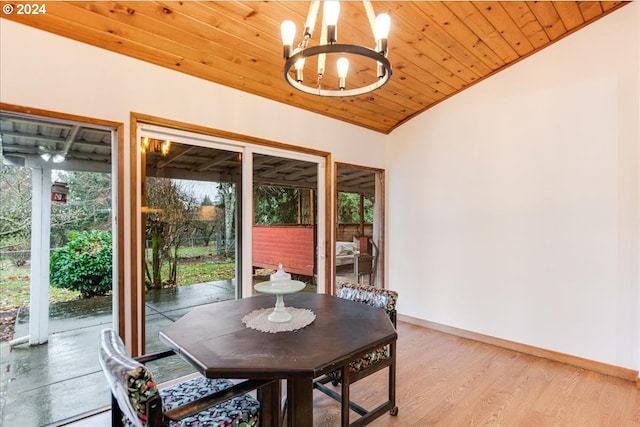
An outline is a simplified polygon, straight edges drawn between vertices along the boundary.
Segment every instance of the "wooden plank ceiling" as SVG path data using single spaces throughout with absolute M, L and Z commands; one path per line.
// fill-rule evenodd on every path
M 297 1 L 201 2 L 194 1 L 166 2 L 143 1 L 139 2 L 100 1 L 62 2 L 46 2 L 46 13 L 37 15 L 2 14 L 2 17 L 66 37 L 237 89 L 387 134 L 405 121 L 461 91 L 595 21 L 626 3 L 617 1 L 556 1 L 552 2 L 490 1 L 415 2 L 403 1 L 373 1 L 375 13 L 387 12 L 392 18 L 388 55 L 393 67 L 392 79 L 378 91 L 355 97 L 331 98 L 304 94 L 290 87 L 283 78 L 282 46 L 279 26 L 284 19 L 292 19 L 302 29 L 310 3 Z M 339 42 L 373 47 L 371 32 L 361 2 L 343 0 L 338 25 Z M 375 66 L 355 59 L 351 65 L 347 85 L 370 79 Z M 329 64 L 324 79 L 337 79 Z M 319 35 L 320 19 L 314 36 Z

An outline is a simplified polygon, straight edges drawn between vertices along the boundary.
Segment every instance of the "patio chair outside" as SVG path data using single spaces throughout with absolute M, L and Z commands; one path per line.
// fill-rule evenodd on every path
M 377 266 L 379 254 L 377 246 L 372 238 L 368 237 L 368 241 L 371 248 L 371 254 L 365 252 L 354 255 L 354 273 L 357 283 L 364 283 L 363 278 L 367 277 L 367 284 L 371 286 L 375 286 L 375 281 L 377 273 Z

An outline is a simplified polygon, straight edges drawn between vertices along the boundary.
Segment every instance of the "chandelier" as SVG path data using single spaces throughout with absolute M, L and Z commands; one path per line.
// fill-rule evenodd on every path
M 387 43 L 390 24 L 390 16 L 384 13 L 376 16 L 370 1 L 364 0 L 363 4 L 375 41 L 375 49 L 351 44 L 341 44 L 337 42 L 337 25 L 340 7 L 340 2 L 336 0 L 324 0 L 320 40 L 318 45 L 309 46 L 319 11 L 320 1 L 311 1 L 301 40 L 296 48 L 293 47 L 296 30 L 295 24 L 289 20 L 284 21 L 281 26 L 283 45 L 283 55 L 285 60 L 284 77 L 289 84 L 300 91 L 314 95 L 335 97 L 352 96 L 360 95 L 380 88 L 388 81 L 392 73 L 390 63 L 387 57 L 388 50 Z M 358 86 L 350 88 L 347 85 L 347 75 L 349 67 L 349 57 L 374 61 L 376 75 Z M 317 61 L 317 78 L 310 84 L 306 83 L 304 79 L 305 60 L 314 57 Z M 325 82 L 327 55 L 332 57 L 339 56 L 336 62 L 337 70 L 337 80 L 330 83 Z
M 158 153 L 164 156 L 168 155 L 170 150 L 171 141 L 167 140 L 160 140 L 147 137 L 141 137 L 141 148 L 142 152 Z

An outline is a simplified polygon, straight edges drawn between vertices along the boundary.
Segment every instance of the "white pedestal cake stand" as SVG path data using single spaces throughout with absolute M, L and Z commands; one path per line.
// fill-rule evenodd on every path
M 304 282 L 291 280 L 283 280 L 281 281 L 266 281 L 254 285 L 254 289 L 261 293 L 276 295 L 276 302 L 274 310 L 268 317 L 268 320 L 272 322 L 289 322 L 292 318 L 291 314 L 286 311 L 283 296 L 287 294 L 295 293 L 303 289 L 306 285 Z

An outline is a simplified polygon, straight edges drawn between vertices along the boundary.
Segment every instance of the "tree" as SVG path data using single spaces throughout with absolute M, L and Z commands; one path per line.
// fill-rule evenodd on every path
M 222 221 L 219 219 L 223 216 L 222 209 L 213 205 L 213 203 L 208 195 L 205 195 L 198 212 L 197 219 L 194 224 L 195 229 L 194 231 L 198 237 L 201 237 L 205 246 L 209 246 L 212 238 L 219 232 L 221 231 L 221 227 Z
M 57 203 L 52 204 L 51 230 L 54 246 L 59 246 L 65 243 L 69 230 L 111 230 L 111 222 L 112 188 L 111 175 L 97 172 L 56 171 L 54 180 L 67 183 L 69 191 L 67 202 L 63 204 Z
M 213 206 L 213 203 L 209 195 L 205 195 L 203 198 L 202 203 L 201 201 L 201 206 Z
M 338 222 L 341 224 L 352 224 L 360 222 L 360 194 L 354 193 L 338 192 Z M 373 203 L 370 199 L 365 197 L 364 200 L 364 223 L 373 224 Z
M 0 171 L 0 248 L 4 249 L 23 250 L 29 249 L 30 245 L 31 215 L 31 170 L 26 168 L 7 166 L 3 165 Z
M 224 242 L 223 251 L 226 257 L 230 256 L 234 249 L 235 239 L 235 218 L 236 200 L 235 183 L 219 183 L 217 189 L 217 206 L 221 207 L 224 211 Z
M 111 178 L 109 174 L 85 172 L 54 171 L 54 180 L 66 182 L 70 188 L 66 204 L 53 203 L 51 209 L 51 223 L 52 241 L 54 248 L 65 244 L 69 230 L 88 231 L 93 229 L 106 230 L 111 229 Z M 0 247 L 28 250 L 30 248 L 32 179 L 31 169 L 22 167 L 2 166 L 0 173 Z
M 146 225 L 145 231 L 147 239 L 151 246 L 151 271 L 145 257 L 145 270 L 148 288 L 160 288 L 166 285 L 176 285 L 178 254 L 179 249 L 189 234 L 190 228 L 196 217 L 196 200 L 191 194 L 186 192 L 180 185 L 168 179 L 148 177 L 146 183 L 146 198 L 147 202 Z M 162 274 L 162 268 L 165 263 L 168 264 L 167 278 L 163 281 Z
M 255 223 L 261 225 L 290 224 L 298 224 L 298 218 L 299 189 L 297 189 L 266 185 L 256 187 L 254 194 Z

